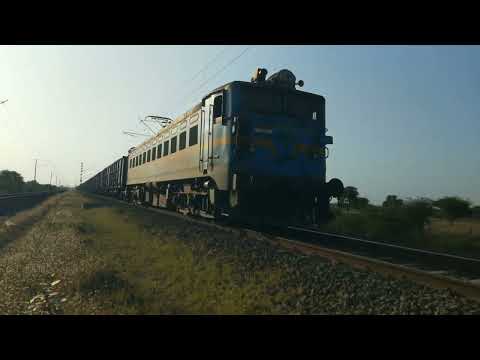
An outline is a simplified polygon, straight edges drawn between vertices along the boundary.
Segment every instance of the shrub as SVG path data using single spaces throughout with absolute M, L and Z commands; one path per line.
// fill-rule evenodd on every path
M 403 201 L 402 199 L 398 199 L 396 195 L 388 195 L 382 205 L 384 207 L 391 207 L 395 208 L 400 207 L 403 205 Z
M 458 197 L 445 197 L 436 201 L 435 205 L 441 208 L 446 218 L 452 223 L 457 219 L 462 217 L 471 216 L 470 201 L 462 199 Z
M 421 234 L 423 234 L 424 229 L 425 225 L 429 223 L 429 219 L 433 212 L 432 202 L 430 200 L 419 198 L 421 199 L 412 200 L 406 203 L 404 207 L 406 219 L 415 230 Z

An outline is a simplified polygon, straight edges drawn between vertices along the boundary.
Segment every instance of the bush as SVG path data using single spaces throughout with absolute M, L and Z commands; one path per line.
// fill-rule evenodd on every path
M 431 202 L 427 199 L 418 199 L 407 202 L 404 206 L 386 207 L 379 207 L 369 206 L 362 210 L 360 214 L 345 213 L 338 215 L 335 220 L 328 224 L 326 230 L 333 232 L 368 238 L 373 240 L 399 242 L 405 243 L 412 239 L 418 239 L 423 233 L 424 226 L 428 223 L 428 219 L 432 212 Z
M 414 229 L 421 234 L 423 234 L 425 225 L 429 223 L 429 219 L 433 212 L 432 202 L 427 199 L 417 199 L 409 201 L 405 206 L 404 209 L 407 220 Z
M 369 200 L 366 198 L 362 197 L 358 197 L 355 201 L 354 206 L 355 204 L 355 208 L 360 209 L 366 209 L 369 204 Z
M 478 217 L 476 218 L 480 217 L 480 206 L 476 206 L 471 209 L 472 215 L 474 217 Z
M 403 201 L 402 199 L 398 199 L 396 195 L 388 195 L 382 205 L 383 207 L 396 208 L 400 207 L 403 205 Z
M 0 173 L 0 193 L 18 193 L 22 191 L 24 184 L 24 180 L 22 176 L 18 173 L 14 171 L 2 170 Z
M 470 202 L 467 200 L 462 199 L 458 197 L 445 197 L 436 201 L 435 205 L 442 209 L 445 217 L 452 223 L 457 219 L 462 217 L 466 217 L 471 215 Z

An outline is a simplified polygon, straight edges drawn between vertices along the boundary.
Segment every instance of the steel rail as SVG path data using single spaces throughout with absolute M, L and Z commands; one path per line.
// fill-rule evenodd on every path
M 442 289 L 448 288 L 480 302 L 480 282 L 466 280 L 459 278 L 441 275 L 437 272 L 427 271 L 417 267 L 408 266 L 404 264 L 387 261 L 381 257 L 359 254 L 354 252 L 342 250 L 334 247 L 326 247 L 318 241 L 318 235 L 333 242 L 340 240 L 338 239 L 357 241 L 362 244 L 372 246 L 379 246 L 391 249 L 409 251 L 424 255 L 432 255 L 446 259 L 452 259 L 456 261 L 468 261 L 474 264 L 480 271 L 479 259 L 468 258 L 449 254 L 445 254 L 362 239 L 336 234 L 327 233 L 314 230 L 290 226 L 286 227 L 290 232 L 305 233 L 316 235 L 314 239 L 299 238 L 295 236 L 288 238 L 277 233 L 268 231 L 258 231 L 253 229 L 220 224 L 207 219 L 188 217 L 180 213 L 160 208 L 142 206 L 138 208 L 185 220 L 189 222 L 230 232 L 244 231 L 271 243 L 310 254 L 315 254 L 326 259 L 348 264 L 357 268 L 368 269 L 399 278 L 407 278 L 418 283 Z M 99 194 L 83 193 L 91 196 L 113 201 L 132 207 L 137 206 L 122 200 Z

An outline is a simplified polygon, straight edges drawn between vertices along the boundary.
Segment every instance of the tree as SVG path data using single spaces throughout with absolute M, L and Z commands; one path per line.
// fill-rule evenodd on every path
M 0 193 L 15 193 L 23 191 L 24 182 L 23 177 L 18 173 L 14 171 L 2 170 L 0 173 Z
M 471 203 L 467 200 L 457 197 L 445 197 L 438 200 L 434 203 L 437 206 L 441 209 L 448 220 L 452 223 L 457 219 L 462 217 L 466 217 L 471 215 L 471 208 L 470 210 Z
M 354 206 L 359 209 L 363 209 L 367 207 L 369 203 L 369 200 L 366 198 L 362 197 L 358 197 L 355 201 Z
M 472 206 L 471 213 L 472 211 L 472 216 L 476 217 L 480 217 L 480 206 L 474 206 L 473 208 Z
M 433 208 L 432 201 L 428 199 L 422 198 L 411 200 L 405 204 L 405 210 L 408 221 L 412 224 L 412 226 L 422 233 L 426 224 L 428 224 L 430 216 L 432 216 L 433 212 Z
M 339 202 L 343 208 L 345 205 L 345 200 L 347 200 L 348 204 L 349 207 L 354 204 L 359 194 L 357 188 L 352 186 L 347 186 L 349 187 L 345 187 L 342 195 L 338 197 Z
M 396 195 L 388 195 L 382 205 L 383 207 L 396 208 L 400 207 L 403 205 L 403 201 L 402 199 L 398 199 Z

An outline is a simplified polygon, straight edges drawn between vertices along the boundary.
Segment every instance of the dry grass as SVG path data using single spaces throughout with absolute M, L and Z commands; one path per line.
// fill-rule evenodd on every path
M 84 222 L 92 224 L 90 231 L 94 231 L 95 236 L 91 238 L 90 249 L 101 257 L 104 267 L 80 279 L 78 285 L 82 292 L 94 294 L 103 305 L 101 312 L 106 313 L 137 314 L 236 314 L 271 313 L 274 306 L 273 302 L 282 300 L 278 293 L 274 299 L 268 293 L 269 288 L 276 287 L 280 277 L 278 271 L 259 271 L 246 281 L 241 282 L 236 280 L 234 267 L 230 264 L 222 262 L 182 243 L 168 224 L 163 228 L 161 223 L 146 227 L 140 216 L 129 209 L 116 211 L 110 208 L 94 207 L 84 211 Z
M 16 220 L 20 224 L 32 224 L 22 231 L 9 233 L 0 252 L 0 314 L 273 314 L 320 313 L 478 313 L 478 309 L 466 300 L 449 293 L 429 290 L 409 282 L 386 279 L 375 273 L 354 271 L 348 267 L 332 264 L 278 249 L 264 241 L 254 239 L 246 234 L 239 234 L 187 223 L 183 220 L 112 202 L 69 192 L 32 211 L 31 216 Z
M 431 223 L 430 230 L 432 234 L 437 235 L 475 236 L 480 236 L 480 219 L 461 219 L 456 221 L 452 223 L 444 219 L 432 218 Z
M 0 253 L 0 314 L 50 314 L 55 313 L 78 314 L 250 314 L 275 313 L 275 305 L 284 301 L 288 294 L 273 291 L 281 280 L 280 271 L 273 269 L 251 272 L 246 279 L 238 276 L 233 263 L 217 257 L 206 248 L 190 246 L 177 237 L 211 236 L 209 232 L 180 234 L 184 228 L 185 223 L 166 217 L 152 217 L 151 213 L 123 206 L 110 207 L 107 202 L 89 199 L 80 194 L 73 192 L 50 199 L 39 207 L 22 213 L 11 219 L 16 224 L 12 228 L 2 227 L 4 249 Z M 47 301 L 29 303 L 42 295 Z M 60 280 L 53 290 L 50 284 L 55 280 Z
M 480 258 L 480 219 L 470 218 L 460 219 L 452 223 L 445 219 L 432 217 L 429 224 L 425 226 L 423 233 L 413 228 L 401 218 L 395 219 L 389 219 L 381 216 L 383 209 L 378 209 L 375 212 L 366 210 L 354 212 L 350 211 L 337 211 L 337 216 L 334 221 L 324 226 L 326 231 L 368 238 L 373 240 L 382 241 L 431 250 L 456 254 L 464 256 Z
M 54 195 L 33 208 L 21 211 L 12 216 L 6 217 L 0 217 L 0 248 L 10 242 L 25 234 L 30 228 L 47 214 L 50 210 L 58 205 L 59 197 L 62 195 Z

